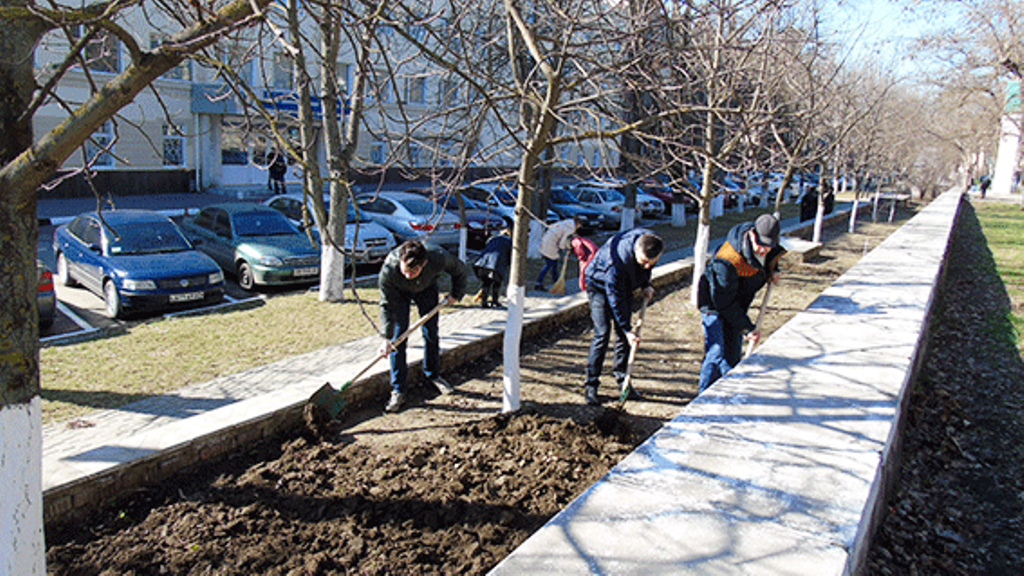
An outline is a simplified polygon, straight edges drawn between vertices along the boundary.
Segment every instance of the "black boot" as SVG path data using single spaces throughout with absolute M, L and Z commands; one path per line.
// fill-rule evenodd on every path
M 600 405 L 600 399 L 599 401 L 597 390 L 598 390 L 597 386 L 585 386 L 584 397 L 586 404 L 594 406 Z

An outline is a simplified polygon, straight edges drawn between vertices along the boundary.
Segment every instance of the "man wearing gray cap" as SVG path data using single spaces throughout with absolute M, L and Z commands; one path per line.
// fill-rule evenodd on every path
M 747 311 L 757 292 L 769 281 L 778 283 L 778 260 L 786 251 L 779 246 L 780 224 L 778 218 L 770 214 L 763 214 L 754 221 L 738 224 L 731 229 L 725 241 L 700 278 L 698 290 L 698 306 L 702 314 L 702 323 L 705 339 L 705 354 L 700 374 L 699 389 L 700 394 L 741 361 L 743 338 L 757 342 L 761 335 L 747 315 Z

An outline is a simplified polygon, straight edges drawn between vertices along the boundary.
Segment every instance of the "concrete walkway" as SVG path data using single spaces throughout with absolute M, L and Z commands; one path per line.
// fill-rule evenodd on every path
M 295 424 L 307 399 L 327 381 L 337 387 L 361 369 L 376 352 L 377 337 L 371 337 L 336 345 L 188 387 L 111 410 L 98 410 L 75 420 L 45 426 L 43 433 L 43 467 L 44 517 L 49 520 L 73 512 L 76 508 L 103 501 L 128 487 L 166 477 L 179 467 L 214 457 Z M 443 365 L 468 360 L 500 346 L 506 318 L 506 311 L 470 308 L 443 315 L 440 322 Z M 561 297 L 532 293 L 526 298 L 524 324 L 558 321 L 561 316 L 586 314 L 586 298 L 571 281 L 568 294 Z M 692 248 L 667 253 L 656 272 L 665 282 L 687 271 L 692 264 Z M 356 400 L 366 400 L 379 394 L 379 384 L 387 375 L 387 361 L 380 361 L 360 382 L 379 382 L 376 389 L 368 384 Z M 411 338 L 408 361 L 411 369 L 421 363 L 422 343 L 419 332 Z M 794 221 L 784 221 L 783 233 L 807 226 Z M 829 217 L 847 220 L 849 214 L 838 209 Z

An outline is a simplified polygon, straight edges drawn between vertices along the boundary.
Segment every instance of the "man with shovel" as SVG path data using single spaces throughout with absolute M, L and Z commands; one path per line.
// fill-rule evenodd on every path
M 786 252 L 779 244 L 780 221 L 772 214 L 763 214 L 754 221 L 741 223 L 733 227 L 727 235 L 726 240 L 707 267 L 699 280 L 698 293 L 698 306 L 702 315 L 702 323 L 705 339 L 705 354 L 699 378 L 699 393 L 703 393 L 706 389 L 740 362 L 744 338 L 756 345 L 761 336 L 759 328 L 748 317 L 747 311 L 757 292 L 768 282 L 778 283 L 778 260 Z
M 631 329 L 632 304 L 633 294 L 636 289 L 643 289 L 646 300 L 653 298 L 654 290 L 650 283 L 651 270 L 663 253 L 664 241 L 650 230 L 639 228 L 615 234 L 599 249 L 585 270 L 586 291 L 589 302 L 594 331 L 588 357 L 584 390 L 585 403 L 599 406 L 598 389 L 613 326 L 616 336 L 613 371 L 623 399 L 637 399 L 641 396 L 632 388 L 622 389 L 627 383 L 629 353 L 639 342 L 639 337 Z
M 442 248 L 411 240 L 395 248 L 386 259 L 379 274 L 381 322 L 385 329 L 381 352 L 390 354 L 390 378 L 392 393 L 385 408 L 386 412 L 398 412 L 406 401 L 408 368 L 406 358 L 406 344 L 404 340 L 393 346 L 393 341 L 405 332 L 409 325 L 411 304 L 415 303 L 420 317 L 431 316 L 423 325 L 424 349 L 424 375 L 443 394 L 451 393 L 452 388 L 440 375 L 440 353 L 439 322 L 435 312 L 442 306 L 453 304 L 464 298 L 467 284 L 467 272 L 463 263 Z M 439 301 L 438 277 L 447 273 L 451 281 L 451 292 L 443 301 Z

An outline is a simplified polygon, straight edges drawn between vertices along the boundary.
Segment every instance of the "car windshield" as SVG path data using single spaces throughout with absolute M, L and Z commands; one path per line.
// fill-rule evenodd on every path
M 233 214 L 232 221 L 235 235 L 241 237 L 283 235 L 289 235 L 299 233 L 289 221 L 281 213 L 266 211 L 246 212 Z
M 412 199 L 403 199 L 401 202 L 410 213 L 417 215 L 431 215 L 436 214 L 437 211 L 433 202 L 428 200 Z
M 109 250 L 111 254 L 138 254 L 189 251 L 192 247 L 174 224 L 169 222 L 150 222 L 118 225 L 109 238 Z

